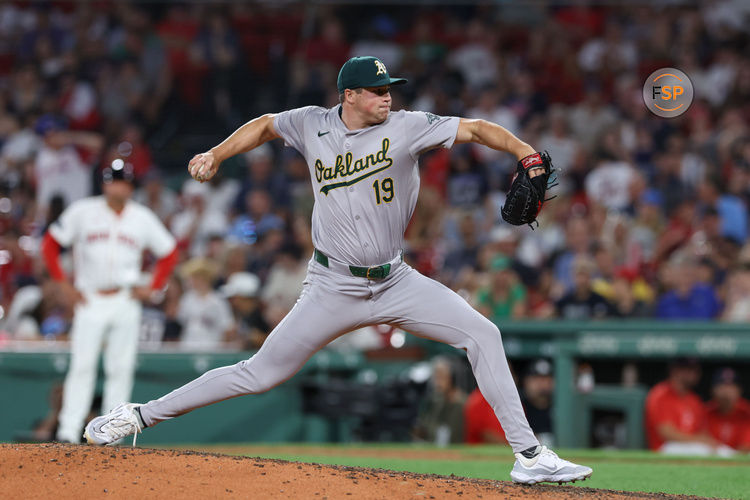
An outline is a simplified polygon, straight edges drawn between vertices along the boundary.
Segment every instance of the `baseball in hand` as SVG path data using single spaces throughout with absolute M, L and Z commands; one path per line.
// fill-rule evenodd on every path
M 191 176 L 196 180 L 200 182 L 204 182 L 210 179 L 212 176 L 213 156 L 209 153 L 202 153 L 195 156 L 190 160 L 188 168 Z

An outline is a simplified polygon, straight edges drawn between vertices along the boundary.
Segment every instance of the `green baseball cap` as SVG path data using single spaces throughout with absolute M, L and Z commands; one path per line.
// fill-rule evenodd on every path
M 408 80 L 401 78 L 391 78 L 385 65 L 378 58 L 370 56 L 360 56 L 351 58 L 341 67 L 337 81 L 338 92 L 343 93 L 345 89 L 352 89 L 370 87 L 377 87 L 391 85 L 405 84 Z

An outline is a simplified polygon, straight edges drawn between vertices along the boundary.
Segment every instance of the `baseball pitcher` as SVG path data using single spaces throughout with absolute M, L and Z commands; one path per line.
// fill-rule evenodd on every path
M 71 353 L 70 364 L 65 381 L 57 437 L 59 441 L 77 443 L 93 400 L 99 356 L 103 349 L 105 378 L 102 408 L 105 412 L 130 399 L 134 373 L 141 315 L 141 301 L 156 299 L 165 285 L 177 258 L 174 239 L 156 216 L 146 207 L 130 200 L 133 191 L 131 166 L 116 159 L 112 167 L 105 168 L 103 179 L 103 196 L 85 198 L 70 205 L 50 227 L 43 240 L 42 255 L 51 276 L 60 283 L 76 305 L 71 333 Z M 147 248 L 158 258 L 150 287 L 137 286 L 141 271 L 142 251 Z M 73 247 L 75 282 L 71 283 L 60 265 L 59 254 L 61 247 Z
M 376 57 L 355 57 L 344 63 L 337 78 L 341 104 L 329 109 L 313 106 L 262 116 L 245 124 L 218 146 L 193 158 L 188 167 L 191 175 L 202 183 L 214 176 L 223 160 L 279 137 L 305 157 L 310 173 L 315 202 L 312 218 L 312 237 L 315 247 L 300 299 L 253 357 L 235 365 L 215 369 L 165 396 L 142 405 L 129 403 L 91 421 L 84 434 L 89 443 L 107 444 L 200 407 L 237 396 L 261 393 L 281 384 L 299 370 L 306 360 L 330 341 L 354 329 L 374 324 L 388 324 L 465 350 L 479 386 L 500 421 L 517 459 L 510 478 L 523 483 L 579 481 L 590 476 L 593 470 L 558 458 L 555 453 L 540 445 L 526 419 L 505 355 L 499 329 L 448 288 L 418 273 L 403 261 L 403 234 L 412 215 L 419 191 L 418 157 L 427 150 L 472 142 L 510 153 L 519 159 L 519 171 L 502 216 L 518 225 L 534 221 L 544 199 L 550 168 L 549 157 L 537 152 L 502 127 L 487 121 L 438 116 L 426 112 L 391 111 L 390 86 L 406 83 L 405 79 L 391 78 L 384 64 Z

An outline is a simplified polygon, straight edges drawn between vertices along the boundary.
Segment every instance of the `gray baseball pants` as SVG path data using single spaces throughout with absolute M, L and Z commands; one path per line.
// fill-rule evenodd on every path
M 443 285 L 422 275 L 406 264 L 399 265 L 384 280 L 371 280 L 337 273 L 312 260 L 309 265 L 303 291 L 295 306 L 271 333 L 259 351 L 249 359 L 233 365 L 210 370 L 198 378 L 160 398 L 139 407 L 145 425 L 151 426 L 207 405 L 238 396 L 262 393 L 282 383 L 294 375 L 313 354 L 334 339 L 354 329 L 368 325 L 387 324 L 401 328 L 413 334 L 445 343 L 457 348 L 465 349 L 480 390 L 492 407 L 515 453 L 539 444 L 528 423 L 506 359 L 500 333 L 495 325 L 471 307 L 465 300 Z

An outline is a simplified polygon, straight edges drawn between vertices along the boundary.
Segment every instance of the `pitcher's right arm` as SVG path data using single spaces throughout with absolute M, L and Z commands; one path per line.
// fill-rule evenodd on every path
M 238 154 L 249 151 L 269 141 L 280 137 L 274 129 L 275 114 L 265 114 L 248 122 L 240 127 L 221 143 L 210 150 L 206 152 L 198 154 L 191 159 L 188 166 L 189 173 L 196 181 L 205 182 L 212 178 L 218 170 L 220 164 L 226 159 Z

